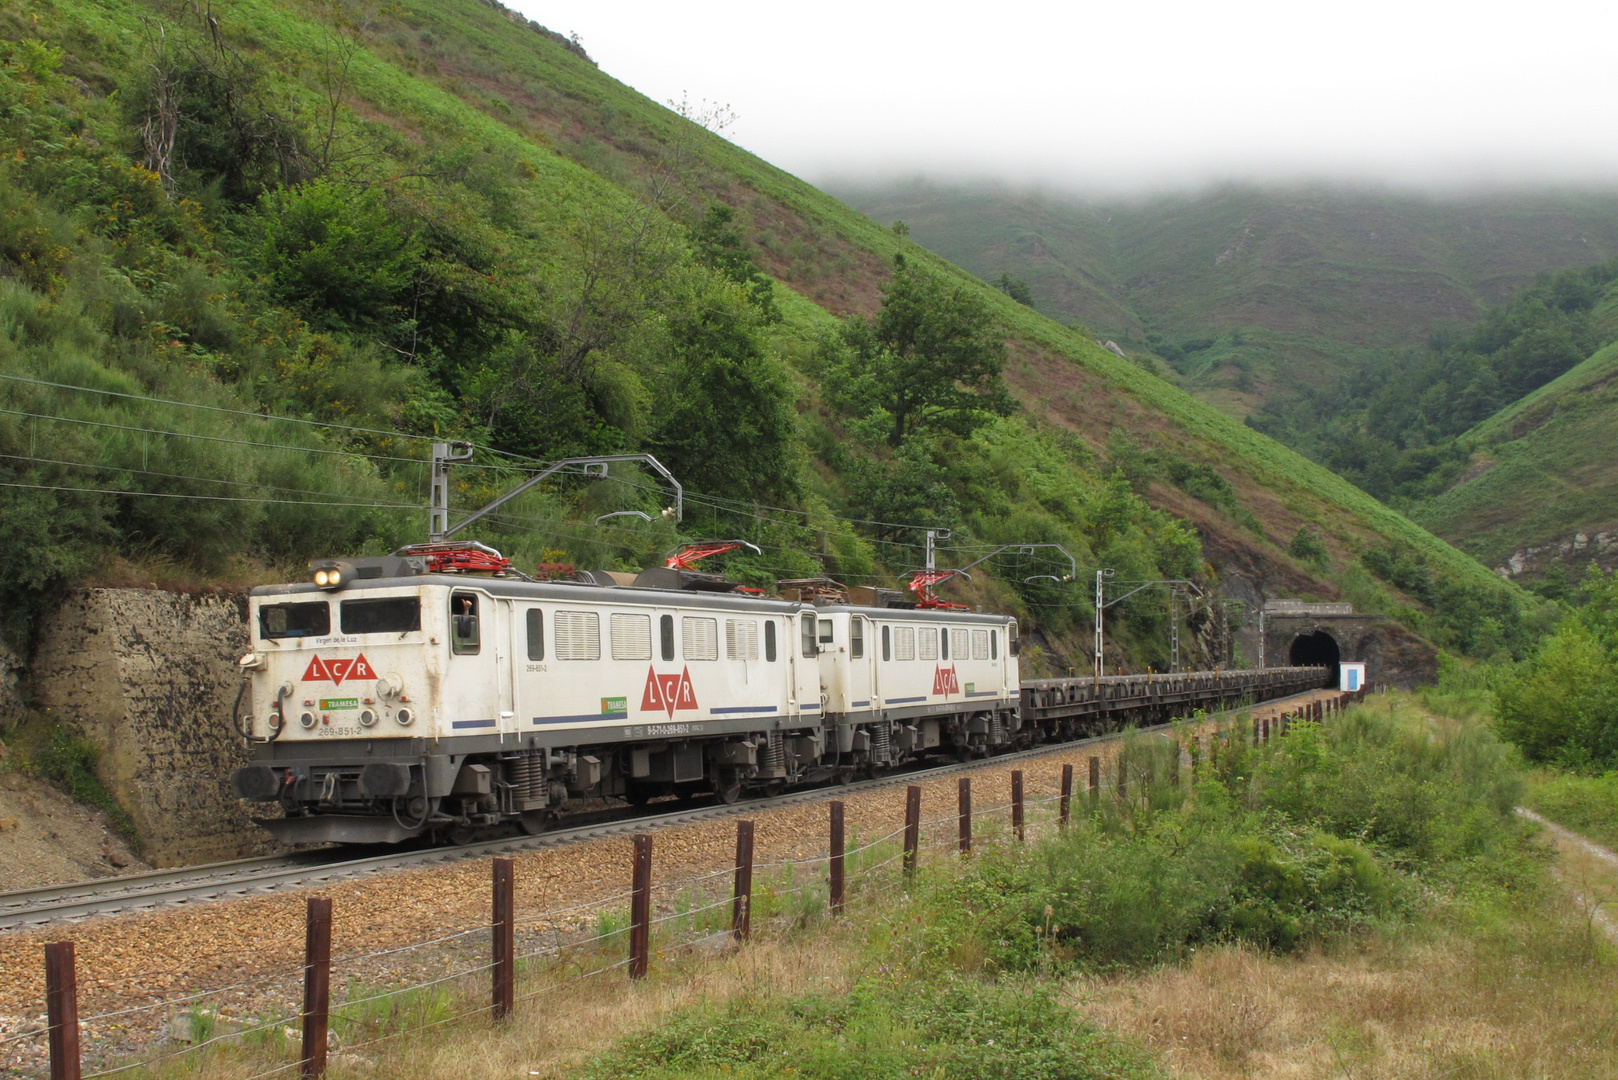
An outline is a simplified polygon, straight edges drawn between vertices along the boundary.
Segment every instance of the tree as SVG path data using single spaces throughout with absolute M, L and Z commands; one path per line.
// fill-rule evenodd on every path
M 415 274 L 421 253 L 420 242 L 398 225 L 377 188 L 361 188 L 327 180 L 318 180 L 298 188 L 270 193 L 263 200 L 263 260 L 273 295 L 298 307 L 313 324 L 325 329 L 366 329 L 399 316 L 397 304 Z
M 1035 306 L 1030 288 L 1026 282 L 1012 277 L 1009 273 L 1004 273 L 994 282 L 994 286 L 1018 303 L 1031 308 Z
M 1001 379 L 1005 358 L 1003 332 L 984 305 L 965 284 L 951 285 L 898 259 L 894 276 L 884 290 L 884 304 L 875 319 L 851 318 L 844 326 L 827 374 L 831 394 L 846 411 L 867 416 L 877 409 L 885 412 L 888 445 L 897 449 L 909 435 L 933 428 L 969 437 L 990 415 L 1009 415 L 1015 406 Z
M 709 206 L 704 220 L 691 232 L 697 260 L 721 273 L 744 289 L 767 323 L 776 323 L 782 320 L 774 297 L 774 281 L 757 267 L 734 223 L 735 213 L 731 207 L 720 204 Z
M 678 296 L 662 310 L 669 350 L 655 391 L 656 413 L 647 445 L 690 489 L 744 499 L 789 499 L 799 493 L 796 414 L 793 407 L 794 390 L 787 370 L 770 350 L 763 329 L 764 320 L 745 287 L 705 270 L 694 268 L 680 276 Z

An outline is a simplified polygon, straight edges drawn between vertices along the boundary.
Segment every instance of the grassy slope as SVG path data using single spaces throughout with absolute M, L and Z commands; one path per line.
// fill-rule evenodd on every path
M 496 10 L 472 3 L 440 4 L 418 0 L 391 8 L 367 27 L 368 52 L 361 53 L 354 74 L 358 112 L 408 138 L 428 142 L 445 133 L 469 134 L 519 155 L 535 168 L 532 194 L 543 209 L 544 228 L 556 229 L 592 205 L 619 203 L 664 147 L 690 138 L 705 190 L 741 208 L 750 220 L 767 267 L 786 285 L 831 314 L 874 310 L 885 271 L 896 251 L 932 262 L 937 270 L 971 281 L 970 276 L 790 175 L 705 132 L 694 131 L 679 118 Z M 1305 520 L 1321 524 L 1337 557 L 1381 538 L 1402 538 L 1457 578 L 1498 588 L 1488 571 L 1332 474 L 1094 345 L 1087 335 L 1072 332 L 990 290 L 984 290 L 1010 326 L 1014 361 L 1009 376 L 1036 416 L 1076 431 L 1097 448 L 1115 423 L 1143 430 L 1195 460 L 1212 461 L 1226 472 L 1273 539 L 1288 537 Z M 244 33 L 272 63 L 302 64 L 322 46 L 314 8 L 245 0 L 229 10 L 227 30 Z M 68 6 L 83 30 L 82 48 L 117 51 L 136 39 L 141 6 L 117 0 L 81 1 Z M 1216 515 L 1171 491 L 1158 490 L 1156 500 L 1191 517 L 1227 547 L 1254 549 L 1256 542 Z M 826 315 L 794 303 L 787 338 L 807 339 Z M 415 43 L 426 33 L 457 40 L 456 50 L 424 56 Z M 1332 595 L 1335 587 L 1292 568 L 1304 591 Z M 1274 545 L 1257 544 L 1258 561 L 1287 562 Z
M 1592 532 L 1618 521 L 1618 473 L 1612 469 L 1612 448 L 1618 441 L 1618 346 L 1606 347 L 1557 379 L 1484 421 L 1470 434 L 1478 440 L 1477 465 L 1488 469 L 1422 505 L 1414 514 L 1421 523 L 1494 566 L 1522 547 L 1566 540 L 1578 531 Z

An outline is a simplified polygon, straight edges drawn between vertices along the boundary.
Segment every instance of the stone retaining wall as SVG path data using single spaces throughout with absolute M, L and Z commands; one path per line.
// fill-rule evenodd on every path
M 240 683 L 237 661 L 248 649 L 244 597 L 218 594 L 187 594 L 150 589 L 95 588 L 73 593 L 42 623 L 29 677 L 34 697 L 50 718 L 89 738 L 101 750 L 99 773 L 111 793 L 133 816 L 143 857 L 161 867 L 253 856 L 278 849 L 229 789 L 231 769 L 247 761 L 247 750 L 230 725 L 230 711 Z

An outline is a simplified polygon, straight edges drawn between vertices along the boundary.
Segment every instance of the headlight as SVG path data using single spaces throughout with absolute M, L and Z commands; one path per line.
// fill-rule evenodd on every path
M 407 726 L 412 723 L 414 717 L 410 709 L 402 708 L 396 711 L 395 716 L 396 722 L 402 726 Z
M 346 562 L 335 560 L 322 560 L 317 563 L 312 562 L 314 583 L 319 587 L 325 589 L 336 589 L 342 587 L 348 579 L 354 577 L 353 567 Z

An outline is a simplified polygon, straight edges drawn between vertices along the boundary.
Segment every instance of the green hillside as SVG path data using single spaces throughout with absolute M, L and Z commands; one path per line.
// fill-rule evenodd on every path
M 1507 407 L 1467 434 L 1475 446 L 1465 480 L 1413 509 L 1416 519 L 1492 566 L 1503 567 L 1530 580 L 1575 578 L 1592 559 L 1609 570 L 1618 559 L 1618 543 L 1608 550 L 1600 535 L 1618 526 L 1618 469 L 1614 468 L 1613 447 L 1618 444 L 1618 344 L 1611 344 L 1549 384 Z M 1524 553 L 1517 568 L 1509 565 L 1513 554 Z M 1574 546 L 1580 533 L 1588 542 Z
M 1133 350 L 1152 351 L 1172 364 L 1186 387 L 1237 418 L 1301 389 L 1329 386 L 1348 368 L 1424 342 L 1432 332 L 1469 324 L 1543 272 L 1592 263 L 1618 255 L 1618 194 L 1507 192 L 1498 194 L 1435 196 L 1326 188 L 1278 189 L 1232 186 L 1194 195 L 1134 201 L 1081 199 L 1047 192 L 955 188 L 912 182 L 880 187 L 833 186 L 832 191 L 879 222 L 904 219 L 917 240 L 988 281 L 1005 274 L 1027 281 L 1038 309 L 1063 322 L 1077 321 Z
M 125 0 L 23 0 L 0 10 L 0 375 L 0 529 L 12 556 L 0 570 L 0 600 L 14 641 L 63 585 L 96 580 L 214 584 L 293 572 L 311 555 L 380 550 L 423 537 L 426 445 L 447 437 L 477 443 L 476 465 L 455 469 L 454 506 L 478 506 L 541 461 L 582 454 L 654 452 L 687 486 L 687 520 L 665 520 L 668 492 L 617 466 L 606 483 L 571 473 L 480 523 L 477 533 L 519 560 L 639 569 L 684 536 L 746 536 L 764 554 L 732 557 L 726 570 L 756 584 L 819 573 L 882 585 L 918 562 L 922 526 L 953 529 L 942 562 L 960 565 L 1005 544 L 1061 543 L 1078 559 L 1078 582 L 1046 551 L 1001 557 L 955 596 L 1019 610 L 1058 666 L 1083 653 L 1087 575 L 1105 565 L 1124 579 L 1195 577 L 1212 591 L 1352 598 L 1450 646 L 1488 654 L 1529 641 L 1524 594 L 1343 480 L 864 216 L 708 131 L 722 119 L 662 108 L 600 72 L 576 45 L 487 2 L 406 2 L 383 9 L 247 0 L 209 10 Z M 1167 649 L 1163 598 L 1146 592 L 1119 613 L 1113 641 L 1125 666 L 1163 666 Z M 1359 556 L 1389 550 L 1426 568 L 1420 589 L 1376 579 Z M 982 365 L 977 377 L 932 378 L 969 338 Z M 905 426 L 909 397 L 930 380 L 932 396 Z M 654 520 L 598 520 L 627 509 Z

